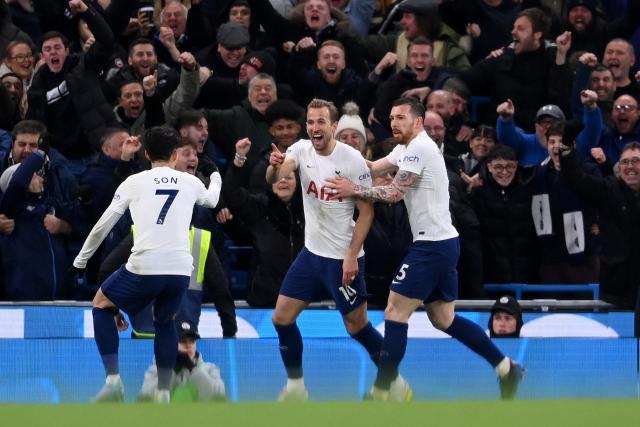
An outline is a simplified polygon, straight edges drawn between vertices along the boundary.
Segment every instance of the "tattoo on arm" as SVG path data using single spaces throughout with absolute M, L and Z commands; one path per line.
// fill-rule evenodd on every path
M 412 172 L 400 170 L 396 175 L 392 183 L 386 186 L 372 187 L 367 187 L 359 185 L 355 185 L 355 194 L 359 197 L 376 201 L 381 201 L 394 203 L 402 200 L 410 187 L 415 181 L 418 175 Z

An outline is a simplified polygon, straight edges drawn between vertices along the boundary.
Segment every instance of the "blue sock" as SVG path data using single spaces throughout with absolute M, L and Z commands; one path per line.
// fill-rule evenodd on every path
M 389 320 L 385 320 L 385 333 L 379 359 L 378 372 L 375 382 L 375 386 L 381 389 L 388 390 L 392 381 L 398 376 L 398 367 L 406 352 L 408 324 Z
M 470 349 L 484 358 L 490 363 L 492 367 L 496 367 L 505 357 L 503 353 L 499 350 L 480 327 L 475 323 L 461 316 L 455 315 L 453 322 L 445 332 L 462 343 Z
M 288 378 L 293 379 L 302 378 L 303 374 L 302 369 L 302 365 L 303 343 L 301 335 L 296 323 L 294 323 L 287 325 L 281 325 L 273 324 L 278 334 L 280 353 L 287 372 Z
M 173 319 L 161 322 L 155 321 L 154 325 L 156 332 L 154 342 L 154 351 L 156 363 L 158 370 L 158 389 L 163 390 L 169 390 L 171 381 L 172 373 L 175 366 L 177 355 L 178 337 Z
M 114 319 L 114 308 L 106 308 L 106 309 L 94 307 L 92 310 L 94 333 L 95 340 L 107 375 L 112 375 L 119 374 L 118 354 L 119 340 L 117 328 Z
M 362 345 L 366 349 L 375 365 L 378 366 L 379 362 L 381 347 L 382 349 L 383 338 L 381 334 L 374 328 L 369 321 L 366 326 L 355 334 L 351 336 Z

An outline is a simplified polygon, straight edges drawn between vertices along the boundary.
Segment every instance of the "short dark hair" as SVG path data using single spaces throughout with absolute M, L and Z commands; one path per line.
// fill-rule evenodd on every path
M 181 111 L 179 115 L 175 124 L 175 127 L 178 131 L 183 128 L 190 126 L 195 126 L 199 123 L 201 119 L 205 118 L 204 114 L 200 111 L 191 109 Z
M 308 104 L 307 109 L 315 109 L 326 108 L 329 110 L 331 123 L 338 122 L 340 114 L 333 102 L 325 100 L 319 98 L 315 98 Z
M 512 147 L 502 144 L 496 144 L 491 150 L 488 154 L 486 158 L 486 163 L 489 163 L 497 159 L 503 159 L 509 161 L 517 161 L 516 151 Z
M 128 56 L 131 56 L 133 48 L 138 45 L 147 44 L 151 45 L 154 50 L 154 54 L 156 51 L 155 46 L 151 40 L 146 38 L 140 37 L 131 42 L 128 49 Z
M 40 45 L 40 50 L 42 50 L 42 47 L 45 42 L 51 39 L 56 38 L 60 38 L 65 48 L 69 48 L 69 41 L 67 37 L 63 34 L 57 31 L 48 31 L 43 34 L 41 38 Z
M 433 43 L 427 38 L 423 36 L 417 36 L 417 37 L 410 41 L 407 46 L 407 51 L 408 53 L 412 46 L 417 45 L 423 45 L 430 46 L 433 53 Z
M 42 122 L 35 120 L 22 120 L 15 125 L 12 130 L 11 134 L 14 140 L 18 135 L 23 134 L 35 134 L 39 135 L 43 137 L 46 136 L 47 130 L 46 126 Z
M 472 139 L 477 137 L 484 138 L 488 138 L 494 140 L 492 141 L 497 141 L 495 129 L 494 127 L 483 124 L 481 124 L 473 128 L 471 136 Z
M 104 145 L 112 136 L 118 133 L 127 132 L 128 134 L 128 130 L 122 126 L 110 126 L 105 128 L 101 134 L 100 141 L 100 146 Z
M 547 138 L 553 135 L 563 137 L 565 132 L 565 122 L 563 121 L 557 121 L 553 123 L 552 123 L 547 130 L 546 129 L 545 135 Z
M 118 96 L 121 96 L 121 92 L 123 87 L 129 84 L 135 83 L 138 84 L 144 89 L 144 88 L 141 81 L 132 78 L 128 78 L 120 82 L 118 86 Z
M 525 17 L 531 22 L 533 32 L 541 32 L 541 40 L 544 40 L 547 36 L 550 30 L 551 26 L 551 20 L 547 14 L 542 10 L 538 8 L 528 8 L 521 11 L 516 18 Z
M 640 142 L 634 141 L 630 142 L 629 142 L 623 146 L 621 153 L 621 154 L 627 151 L 632 150 L 640 150 Z
M 180 136 L 176 130 L 168 126 L 155 126 L 145 131 L 142 137 L 142 143 L 148 156 L 151 161 L 169 161 L 173 153 L 178 147 L 180 144 Z
M 288 119 L 304 124 L 305 110 L 293 101 L 288 99 L 280 99 L 282 100 L 277 100 L 269 106 L 265 112 L 265 119 L 270 126 L 275 121 L 281 119 Z
M 414 117 L 421 117 L 423 120 L 426 112 L 424 105 L 417 98 L 413 97 L 402 97 L 397 99 L 393 102 L 392 107 L 404 105 L 409 105 L 411 113 Z
M 596 72 L 601 72 L 606 71 L 613 75 L 613 74 L 610 68 L 607 66 L 601 63 L 598 63 L 591 71 L 591 73 Z

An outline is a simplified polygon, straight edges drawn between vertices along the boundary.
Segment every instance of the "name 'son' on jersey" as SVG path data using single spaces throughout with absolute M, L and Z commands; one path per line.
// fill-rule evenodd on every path
M 178 184 L 178 178 L 176 177 L 154 177 L 154 180 L 155 184 Z

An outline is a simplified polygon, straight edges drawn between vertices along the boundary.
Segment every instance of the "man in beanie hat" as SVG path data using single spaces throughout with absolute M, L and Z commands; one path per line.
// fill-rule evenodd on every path
M 276 64 L 272 55 L 266 51 L 255 51 L 246 55 L 240 66 L 240 71 L 238 81 L 239 85 L 246 85 L 252 77 L 259 73 L 265 73 L 272 76 L 275 76 L 276 68 Z
M 215 364 L 204 361 L 201 353 L 197 351 L 196 341 L 200 338 L 196 325 L 185 321 L 180 321 L 176 324 L 179 339 L 177 360 L 172 377 L 171 386 L 172 401 L 220 401 L 226 399 L 224 383 L 220 375 L 220 370 Z M 157 387 L 157 369 L 155 360 L 145 373 L 143 384 L 139 393 L 138 400 L 143 401 L 151 400 Z
M 518 338 L 523 325 L 522 310 L 520 305 L 516 299 L 511 296 L 502 296 L 496 300 L 491 310 L 491 315 L 488 324 L 489 333 L 491 338 Z
M 367 141 L 366 132 L 363 122 L 359 115 L 359 109 L 358 105 L 352 102 L 349 102 L 343 106 L 343 114 L 338 123 L 335 133 L 335 138 L 340 141 L 349 145 L 359 151 L 364 155 Z
M 572 33 L 572 40 L 568 55 L 574 52 L 591 52 L 601 57 L 607 43 L 614 38 L 630 39 L 640 24 L 640 1 L 629 1 L 626 13 L 614 20 L 608 22 L 598 15 L 596 0 L 568 0 L 567 5 L 567 15 L 564 24 L 564 28 Z

